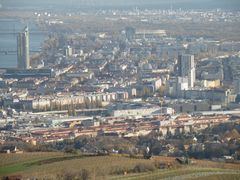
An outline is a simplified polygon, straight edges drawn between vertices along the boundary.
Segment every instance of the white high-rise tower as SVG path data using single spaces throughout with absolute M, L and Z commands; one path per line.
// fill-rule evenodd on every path
M 178 59 L 178 66 L 179 76 L 183 77 L 187 77 L 188 79 L 188 84 L 189 88 L 195 87 L 194 86 L 194 85 L 196 77 L 195 67 L 194 56 L 192 55 L 186 54 L 182 54 L 184 55 L 180 55 Z
M 21 69 L 28 69 L 30 68 L 30 64 L 29 47 L 29 31 L 27 26 L 26 26 L 23 31 L 24 32 L 20 32 L 17 37 L 17 56 L 18 68 Z

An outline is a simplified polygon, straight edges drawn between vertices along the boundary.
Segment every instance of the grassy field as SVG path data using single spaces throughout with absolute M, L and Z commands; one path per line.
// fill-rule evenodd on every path
M 220 175 L 213 175 L 202 177 L 194 178 L 194 179 L 192 178 L 191 180 L 207 180 L 205 179 L 210 180 L 239 180 L 240 178 L 240 174 L 222 174 Z
M 236 178 L 240 176 L 240 171 L 229 170 L 210 168 L 201 168 L 191 167 L 187 166 L 187 167 L 171 170 L 159 170 L 154 172 L 148 173 L 144 173 L 134 174 L 126 176 L 114 177 L 110 178 L 113 180 L 122 180 L 120 179 L 129 180 L 148 180 L 146 179 L 156 180 L 160 179 L 167 180 L 176 180 L 195 179 L 200 179 L 198 180 L 205 179 L 222 177 L 223 180 L 230 180 L 229 177 Z
M 58 152 L 33 152 L 35 153 L 31 153 L 15 154 L 0 154 L 0 167 L 14 164 L 21 163 L 25 162 L 38 160 L 45 159 L 53 157 L 60 157 L 64 156 L 64 153 Z
M 134 159 L 126 157 L 116 156 L 93 156 L 95 157 L 87 156 L 75 155 L 59 153 L 26 153 L 22 154 L 0 154 L 0 159 L 5 160 L 1 162 L 0 169 L 0 176 L 11 175 L 23 175 L 23 177 L 38 177 L 43 178 L 45 177 L 56 178 L 56 175 L 67 172 L 75 173 L 84 168 L 95 174 L 94 176 L 98 176 L 101 177 L 106 175 L 104 174 L 110 174 L 114 171 L 120 169 L 130 169 L 134 167 L 137 163 L 144 163 L 149 164 L 152 162 L 142 159 Z
M 55 152 L 46 152 L 48 153 L 42 152 L 38 152 L 36 153 L 32 153 L 14 154 L 0 154 L 0 175 L 6 175 L 14 173 L 19 171 L 23 171 L 27 169 L 31 166 L 32 163 L 41 162 L 41 161 L 50 159 L 55 158 L 60 158 L 69 157 L 72 155 L 63 154 L 65 153 Z
M 54 153 L 34 153 L 12 154 L 0 154 L 0 176 L 13 175 L 21 175 L 24 177 L 37 177 L 41 179 L 45 178 L 50 179 L 58 179 L 64 174 L 68 173 L 77 174 L 80 170 L 85 169 L 91 173 L 92 179 L 110 179 L 115 180 L 119 179 L 140 180 L 150 179 L 153 180 L 162 179 L 167 180 L 196 179 L 200 180 L 205 178 L 212 180 L 218 179 L 222 180 L 235 179 L 239 179 L 240 175 L 240 164 L 219 163 L 208 161 L 203 161 L 195 160 L 193 165 L 185 166 L 178 165 L 175 161 L 175 158 L 165 157 L 156 157 L 151 160 L 137 159 L 121 156 L 94 156 L 90 155 L 86 156 L 53 152 Z M 148 169 L 148 172 L 141 173 L 137 173 L 133 171 L 136 166 L 140 164 L 151 168 L 157 162 L 171 163 L 173 166 L 169 169 L 158 170 L 157 168 L 153 169 Z M 123 172 L 127 172 L 125 176 Z

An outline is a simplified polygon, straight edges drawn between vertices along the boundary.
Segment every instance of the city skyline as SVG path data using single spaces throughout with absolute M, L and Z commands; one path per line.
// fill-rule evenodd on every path
M 204 0 L 200 1 L 182 0 L 148 0 L 125 0 L 121 1 L 101 0 L 46 0 L 40 1 L 20 0 L 4 0 L 0 15 L 0 156 L 4 161 L 0 162 L 0 176 L 3 180 L 32 179 L 74 180 L 111 179 L 192 179 L 227 180 L 240 178 L 240 45 L 240 12 L 237 0 Z M 22 31 L 17 30 L 27 24 Z

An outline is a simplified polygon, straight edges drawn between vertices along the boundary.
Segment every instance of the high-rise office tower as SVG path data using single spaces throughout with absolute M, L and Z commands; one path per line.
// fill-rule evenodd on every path
M 183 77 L 187 77 L 188 79 L 188 84 L 189 88 L 190 88 L 194 87 L 194 85 L 196 77 L 194 57 L 193 55 L 185 54 L 181 55 L 179 55 L 178 60 L 178 68 L 179 76 Z
M 21 69 L 28 69 L 30 68 L 30 64 L 29 47 L 29 31 L 27 26 L 26 26 L 23 31 L 18 34 L 17 39 L 17 56 L 18 68 Z
M 130 41 L 133 39 L 136 32 L 136 30 L 132 27 L 127 27 L 125 28 L 126 38 Z
M 236 79 L 233 81 L 235 94 L 240 94 L 240 79 Z
M 73 50 L 70 46 L 66 46 L 68 47 L 65 47 L 64 55 L 68 57 L 71 56 L 72 56 L 73 52 Z

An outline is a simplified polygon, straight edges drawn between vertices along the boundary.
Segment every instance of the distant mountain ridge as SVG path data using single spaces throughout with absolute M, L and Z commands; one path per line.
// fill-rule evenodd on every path
M 218 8 L 236 10 L 240 10 L 240 0 L 197 0 L 199 1 L 193 0 L 136 0 L 68 0 L 70 1 L 62 0 L 43 0 L 39 1 L 25 0 L 2 0 L 0 2 L 5 8 L 22 9 L 63 9 L 67 10 L 66 8 L 80 9 L 111 8 L 131 8 L 135 7 L 144 8 L 169 9 L 171 7 L 174 9 L 180 9 L 178 8 L 187 9 L 214 9 Z

